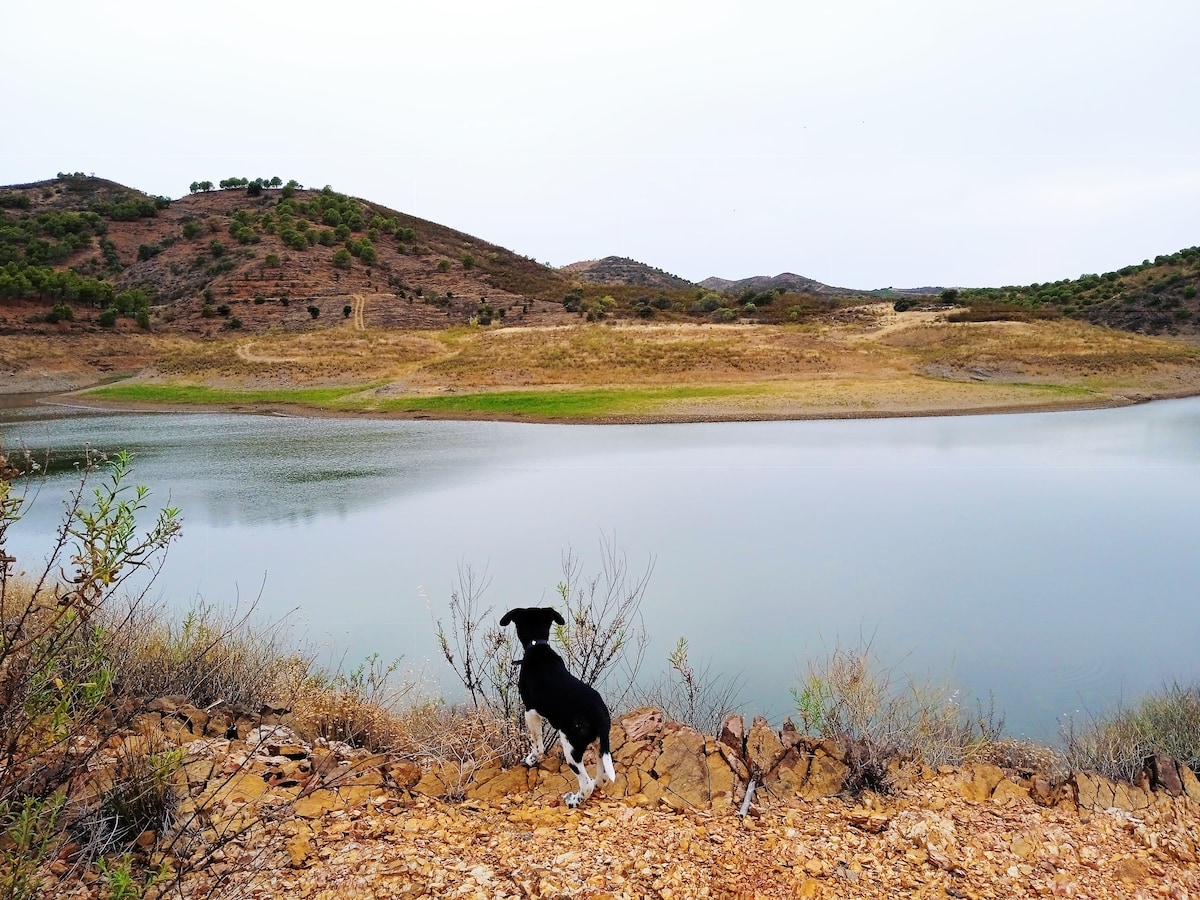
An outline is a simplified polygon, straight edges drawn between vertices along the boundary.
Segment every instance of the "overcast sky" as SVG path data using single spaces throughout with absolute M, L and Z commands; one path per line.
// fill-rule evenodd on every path
M 0 184 L 42 180 L 62 171 L 85 171 L 156 194 L 181 197 L 192 181 L 275 175 L 360 196 L 461 230 L 556 266 L 611 254 L 629 256 L 692 280 L 793 272 L 846 288 L 1023 284 L 1105 271 L 1200 243 L 1200 2 L 1193 0 L 795 0 L 785 3 L 468 0 L 381 3 L 213 2 L 39 2 L 4 4 L 4 87 L 0 93 Z

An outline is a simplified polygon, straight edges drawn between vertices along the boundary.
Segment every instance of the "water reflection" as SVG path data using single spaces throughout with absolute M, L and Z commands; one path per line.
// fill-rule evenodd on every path
M 1200 523 L 1200 399 L 1105 411 L 931 419 L 608 427 L 301 419 L 222 415 L 112 415 L 53 418 L 27 414 L 0 419 L 4 446 L 127 448 L 135 454 L 135 479 L 184 511 L 185 534 L 168 564 L 164 591 L 184 604 L 198 593 L 217 603 L 261 594 L 264 615 L 295 615 L 311 636 L 356 659 L 372 653 L 436 659 L 431 624 L 462 560 L 490 569 L 493 586 L 486 600 L 498 607 L 553 602 L 561 554 L 572 546 L 594 571 L 599 535 L 614 534 L 635 568 L 656 559 L 644 614 L 654 640 L 648 665 L 657 672 L 680 635 L 718 671 L 744 672 L 750 708 L 780 717 L 790 709 L 789 687 L 810 659 L 834 645 L 871 637 L 884 660 L 917 677 L 950 678 L 969 696 L 994 697 L 1014 731 L 1046 736 L 1063 713 L 1131 698 L 1169 677 L 1197 678 L 1194 650 L 1200 627 L 1190 608 L 1198 576 L 1192 544 Z M 41 553 L 61 510 L 44 501 L 11 537 L 27 553 Z M 71 483 L 60 475 L 43 491 L 43 501 Z

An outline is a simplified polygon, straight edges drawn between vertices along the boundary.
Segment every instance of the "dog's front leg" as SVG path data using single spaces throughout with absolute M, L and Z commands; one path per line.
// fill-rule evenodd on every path
M 525 718 L 531 741 L 531 751 L 522 761 L 525 766 L 534 767 L 542 760 L 545 751 L 542 728 L 542 717 L 535 710 L 526 710 Z

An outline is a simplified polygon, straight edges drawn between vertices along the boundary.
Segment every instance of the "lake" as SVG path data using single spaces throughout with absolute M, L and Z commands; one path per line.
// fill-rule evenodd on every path
M 577 553 L 587 573 L 599 573 L 602 542 L 615 542 L 635 573 L 654 565 L 641 610 L 652 641 L 644 671 L 661 674 L 678 637 L 687 636 L 693 661 L 743 679 L 744 710 L 780 719 L 791 711 L 790 690 L 811 660 L 864 639 L 899 674 L 953 684 L 964 699 L 993 697 L 1012 734 L 1053 740 L 1064 714 L 1083 718 L 1132 700 L 1170 679 L 1197 679 L 1197 539 L 1200 535 L 1200 398 L 1111 410 L 936 418 L 622 426 L 315 419 L 221 414 L 70 413 L 45 407 L 0 411 L 0 440 L 5 448 L 126 449 L 134 453 L 134 482 L 152 487 L 151 504 L 180 506 L 185 527 L 154 590 L 173 606 L 257 604 L 260 619 L 289 617 L 296 635 L 353 664 L 371 653 L 421 666 L 454 697 L 455 681 L 437 655 L 433 632 L 464 562 L 491 579 L 485 598 L 498 616 L 511 606 L 553 604 L 564 551 Z M 27 569 L 46 552 L 73 477 L 56 474 L 9 538 L 9 549 Z

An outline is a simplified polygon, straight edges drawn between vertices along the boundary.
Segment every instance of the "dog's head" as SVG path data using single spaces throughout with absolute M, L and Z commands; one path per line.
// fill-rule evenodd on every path
M 556 609 L 549 607 L 537 607 L 535 608 L 514 608 L 503 615 L 499 622 L 501 628 L 511 623 L 515 624 L 518 637 L 523 647 L 527 647 L 535 640 L 545 641 L 549 639 L 550 627 L 554 624 L 565 625 L 565 621 Z

